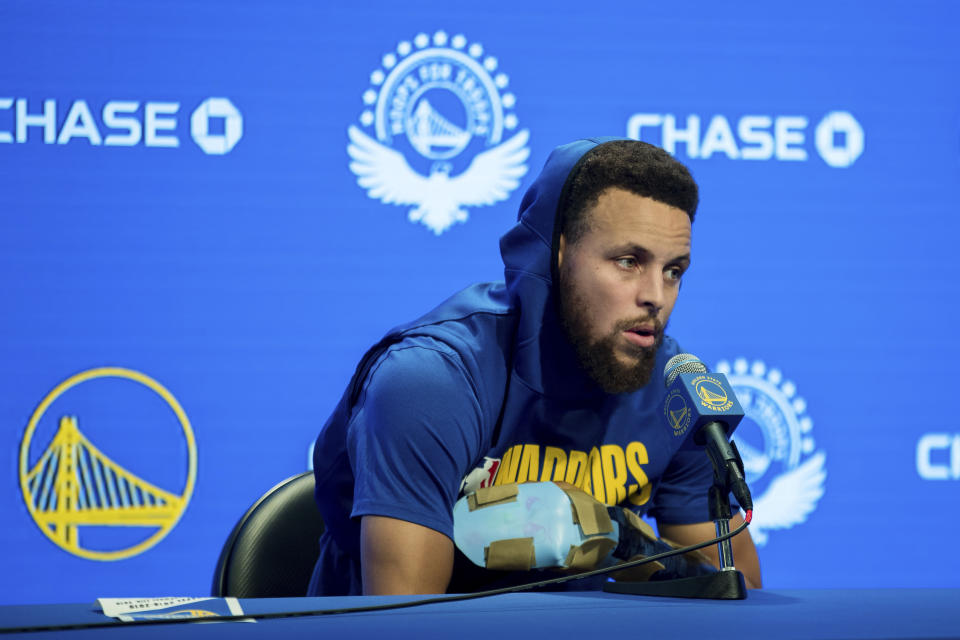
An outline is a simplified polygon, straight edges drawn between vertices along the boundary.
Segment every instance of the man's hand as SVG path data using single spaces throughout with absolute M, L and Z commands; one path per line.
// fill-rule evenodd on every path
M 762 581 L 758 555 L 748 529 L 731 539 L 735 566 L 743 573 L 748 588 L 762 588 Z M 658 532 L 661 537 L 683 546 L 695 544 L 716 537 L 715 524 L 711 521 L 701 523 L 681 525 L 675 524 L 658 524 Z M 709 557 L 714 565 L 719 568 L 719 555 L 716 544 L 700 550 Z M 732 531 L 743 523 L 742 516 L 738 513 L 732 517 L 729 524 Z
M 429 594 L 444 593 L 451 579 L 454 554 L 453 542 L 446 536 L 432 529 L 402 520 L 380 516 L 363 516 L 361 522 L 361 559 L 363 590 L 365 595 L 410 594 Z

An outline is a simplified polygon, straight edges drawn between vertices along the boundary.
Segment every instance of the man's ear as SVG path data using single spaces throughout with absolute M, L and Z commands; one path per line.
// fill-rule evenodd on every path
M 563 257 L 566 245 L 565 235 L 561 234 L 559 238 L 558 248 L 557 255 L 557 266 L 558 270 L 562 267 Z

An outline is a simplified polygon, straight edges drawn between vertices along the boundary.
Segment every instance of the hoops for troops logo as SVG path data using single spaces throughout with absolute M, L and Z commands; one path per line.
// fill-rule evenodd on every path
M 812 433 L 813 421 L 806 413 L 806 401 L 798 395 L 795 383 L 784 378 L 780 370 L 768 367 L 761 361 L 750 362 L 740 357 L 732 365 L 725 361 L 719 362 L 715 370 L 726 375 L 746 414 L 734 437 L 743 460 L 748 482 L 757 498 L 754 502 L 754 516 L 750 529 L 757 546 L 766 545 L 771 530 L 790 528 L 805 521 L 824 493 L 825 469 L 825 452 L 816 450 Z
M 463 34 L 450 36 L 439 30 L 431 36 L 421 32 L 411 41 L 403 41 L 381 58 L 382 65 L 370 74 L 370 87 L 362 94 L 364 108 L 360 115 L 360 126 L 348 126 L 350 167 L 369 196 L 388 204 L 409 205 L 408 220 L 422 223 L 439 235 L 456 222 L 468 220 L 467 207 L 490 205 L 507 198 L 527 171 L 529 131 L 517 131 L 516 96 L 507 90 L 510 78 L 500 70 L 498 59 L 486 53 L 481 43 L 469 43 Z

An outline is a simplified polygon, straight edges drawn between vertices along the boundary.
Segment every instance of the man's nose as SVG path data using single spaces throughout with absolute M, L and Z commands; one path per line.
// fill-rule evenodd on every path
M 639 280 L 637 287 L 636 305 L 645 308 L 654 316 L 658 315 L 665 303 L 665 289 L 662 275 L 658 270 L 652 269 L 644 271 Z

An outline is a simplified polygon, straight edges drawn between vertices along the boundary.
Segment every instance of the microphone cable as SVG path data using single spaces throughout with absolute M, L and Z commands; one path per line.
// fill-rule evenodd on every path
M 685 547 L 681 547 L 650 556 L 623 562 L 610 566 L 534 582 L 471 593 L 437 596 L 394 603 L 326 609 L 291 611 L 194 618 L 170 618 L 142 619 L 130 621 L 105 620 L 99 622 L 0 628 L 0 634 L 52 631 L 62 631 L 101 628 L 122 628 L 163 624 L 170 625 L 203 622 L 233 622 L 332 615 L 381 611 L 484 598 L 508 593 L 524 591 L 623 570 L 705 548 L 732 538 L 745 530 L 752 519 L 752 510 L 746 512 L 744 522 L 737 528 L 725 534 L 706 541 Z

